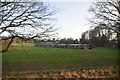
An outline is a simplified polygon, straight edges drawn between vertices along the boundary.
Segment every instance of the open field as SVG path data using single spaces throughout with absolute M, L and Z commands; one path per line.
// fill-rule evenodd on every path
M 10 50 L 2 55 L 3 65 L 2 63 L 3 71 L 3 76 L 4 74 L 4 73 L 13 72 L 19 71 L 19 72 L 36 71 L 49 72 L 63 70 L 74 70 L 89 69 L 104 68 L 102 67 L 117 66 L 118 64 L 118 51 L 117 49 L 107 48 L 99 48 L 101 47 L 91 50 L 87 50 L 73 49 L 55 48 L 51 48 L 35 47 L 32 45 L 24 46 L 18 45 L 15 45 L 11 46 Z

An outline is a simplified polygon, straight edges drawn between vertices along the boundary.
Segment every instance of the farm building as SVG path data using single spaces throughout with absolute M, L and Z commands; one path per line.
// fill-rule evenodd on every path
M 62 48 L 68 48 L 81 49 L 93 49 L 95 47 L 91 44 L 57 44 L 57 46 L 55 47 Z
M 63 48 L 67 48 L 80 49 L 93 49 L 95 47 L 91 44 L 61 44 L 54 42 L 36 42 L 38 43 L 34 46 L 45 47 L 52 47 Z
M 57 46 L 55 47 L 62 48 L 78 48 L 78 50 L 81 46 L 81 44 L 57 44 Z

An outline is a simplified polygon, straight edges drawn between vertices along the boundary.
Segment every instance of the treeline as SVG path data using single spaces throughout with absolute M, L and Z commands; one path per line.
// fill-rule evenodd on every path
M 13 42 L 12 43 L 12 44 L 16 44 L 29 43 L 33 44 L 39 42 L 55 42 L 61 44 L 91 44 L 95 46 L 102 47 L 117 47 L 117 43 L 118 45 L 117 40 L 117 34 L 115 33 L 111 30 L 104 28 L 106 27 L 101 27 L 102 26 L 98 27 L 95 27 L 95 28 L 85 32 L 82 34 L 82 38 L 78 39 L 69 38 L 57 39 L 56 38 L 50 39 L 36 39 L 26 40 L 26 41 L 19 38 L 14 38 Z M 8 39 L 7 41 L 3 41 L 2 44 L 2 46 L 6 47 L 5 46 L 9 41 Z
M 92 44 L 96 46 L 105 47 L 117 47 L 118 46 L 118 42 L 117 35 L 113 30 L 108 29 L 105 27 L 101 25 L 102 26 L 98 26 L 93 29 L 90 30 L 85 32 L 82 34 L 82 39 L 81 37 L 80 41 L 83 45 L 84 43 L 88 44 Z
M 69 38 L 58 39 L 52 38 L 54 39 L 44 39 L 38 40 L 34 40 L 34 42 L 40 41 L 41 42 L 55 42 L 61 44 L 79 44 L 81 42 L 77 39 Z
M 54 38 L 52 39 L 36 39 L 24 40 L 17 37 L 15 39 L 14 37 L 12 44 L 16 44 L 29 43 L 33 44 L 37 42 L 56 42 L 62 44 L 79 44 L 80 42 L 80 40 L 71 38 L 67 38 L 59 39 Z M 7 44 L 10 40 L 9 39 L 7 40 L 3 40 L 2 43 L 3 45 Z M 3 37 L 2 36 L 2 38 L 3 38 Z
M 94 29 L 90 29 L 90 30 L 85 32 L 82 34 L 81 43 L 88 43 L 95 44 L 93 45 L 104 47 L 102 46 L 112 47 L 116 47 L 120 49 L 120 0 L 112 0 L 106 1 L 108 0 L 103 0 L 101 1 L 97 1 L 92 4 L 89 9 L 89 11 L 92 15 L 93 16 L 89 18 L 88 21 L 90 22 L 91 26 Z

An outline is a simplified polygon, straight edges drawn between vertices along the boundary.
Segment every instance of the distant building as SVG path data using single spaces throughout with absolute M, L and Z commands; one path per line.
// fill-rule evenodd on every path
M 91 49 L 96 48 L 91 44 L 60 44 L 56 42 L 36 42 L 38 43 L 34 46 L 45 47 L 52 47 L 63 48 L 67 48 L 80 49 Z
M 80 49 L 81 45 L 82 44 L 58 44 L 57 47 L 60 48 L 75 48 Z
M 96 48 L 91 44 L 58 44 L 57 47 L 60 48 L 68 48 L 81 49 L 91 49 Z

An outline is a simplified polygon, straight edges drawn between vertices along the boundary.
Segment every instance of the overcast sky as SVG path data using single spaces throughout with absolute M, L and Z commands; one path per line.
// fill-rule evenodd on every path
M 60 9 L 60 12 L 56 15 L 58 19 L 57 24 L 56 26 L 60 27 L 59 36 L 57 37 L 62 38 L 71 38 L 69 37 L 76 39 L 81 38 L 81 34 L 90 28 L 90 25 L 88 25 L 88 21 L 87 20 L 88 16 L 90 16 L 89 12 L 88 11 L 89 8 L 91 4 L 91 2 L 87 2 L 89 1 L 85 2 L 51 2 L 50 4 L 54 6 L 55 6 L 55 7 Z
M 77 39 L 81 38 L 81 34 L 86 31 L 89 30 L 90 26 L 88 23 L 87 19 L 90 15 L 88 11 L 88 10 L 90 6 L 94 0 L 47 0 L 45 1 L 51 5 L 49 6 L 52 6 L 56 8 L 57 10 L 57 8 L 60 9 L 60 13 L 59 11 L 55 17 L 57 18 L 57 22 L 56 27 L 57 27 L 61 28 L 59 29 L 59 33 L 58 37 L 61 38 L 72 38 Z M 36 2 L 41 0 L 33 0 L 33 1 L 34 3 L 34 1 Z M 27 0 L 20 0 L 23 1 L 24 2 L 25 1 Z M 30 0 L 31 2 L 32 0 Z M 46 0 L 42 0 L 44 1 Z

